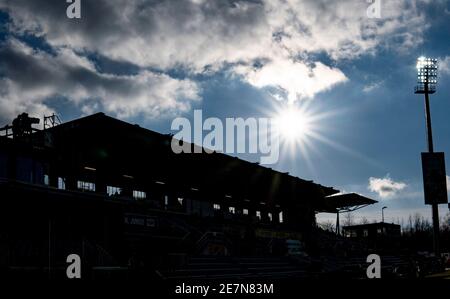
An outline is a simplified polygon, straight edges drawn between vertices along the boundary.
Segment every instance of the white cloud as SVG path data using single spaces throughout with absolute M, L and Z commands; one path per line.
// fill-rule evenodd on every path
M 381 86 L 382 82 L 373 82 L 363 87 L 363 92 L 368 93 L 372 92 L 373 90 L 377 89 Z
M 424 15 L 418 5 L 422 0 L 382 1 L 382 19 L 368 19 L 366 13 L 368 2 L 359 0 L 344 0 L 340 1 L 318 0 L 205 1 L 201 0 L 167 1 L 143 0 L 137 1 L 115 0 L 82 1 L 82 19 L 70 21 L 65 14 L 67 3 L 57 0 L 3 0 L 0 7 L 9 13 L 12 21 L 8 29 L 18 34 L 25 33 L 41 37 L 59 53 L 67 51 L 73 56 L 80 52 L 95 53 L 116 61 L 127 61 L 143 69 L 156 69 L 163 73 L 141 72 L 134 76 L 109 77 L 97 73 L 97 77 L 105 81 L 120 81 L 123 90 L 128 88 L 128 93 L 122 94 L 117 90 L 112 92 L 98 86 L 73 90 L 75 94 L 84 93 L 84 97 L 100 97 L 108 109 L 119 109 L 118 113 L 131 116 L 139 110 L 154 112 L 168 108 L 187 108 L 187 102 L 178 102 L 178 97 L 197 98 L 195 83 L 189 80 L 178 80 L 165 75 L 174 69 L 186 70 L 189 76 L 207 72 L 216 72 L 228 68 L 256 87 L 275 86 L 285 91 L 291 101 L 300 98 L 309 98 L 347 80 L 345 74 L 338 68 L 325 64 L 314 58 L 316 54 L 325 54 L 335 61 L 353 59 L 366 54 L 374 54 L 381 47 L 402 51 L 422 42 L 422 34 L 427 28 Z M 71 57 L 72 62 L 85 69 L 90 62 L 84 57 Z M 16 98 L 14 86 L 19 84 L 7 76 L 10 96 Z M 163 105 L 161 97 L 168 97 L 169 103 Z M 120 97 L 125 95 L 136 98 L 127 98 L 127 104 Z M 175 85 L 182 86 L 174 91 L 168 90 Z M 76 102 L 81 98 L 67 95 Z M 43 105 L 43 101 L 33 100 L 38 105 Z M 113 94 L 108 101 L 102 97 Z M 53 59 L 47 58 L 51 65 Z
M 300 98 L 311 98 L 317 93 L 328 89 L 339 83 L 347 81 L 347 77 L 338 69 L 329 67 L 319 62 L 311 67 L 302 62 L 294 62 L 288 59 L 279 59 L 269 62 L 261 67 L 237 66 L 234 70 L 237 74 L 242 74 L 247 81 L 252 85 L 260 88 L 270 86 L 281 88 L 288 93 L 289 101 L 293 102 Z
M 439 60 L 439 71 L 443 74 L 450 74 L 450 56 L 447 56 Z
M 403 182 L 397 182 L 393 180 L 387 175 L 387 176 L 383 178 L 379 178 L 371 177 L 369 179 L 369 183 L 368 188 L 370 191 L 378 193 L 378 194 L 382 199 L 391 198 L 398 194 L 400 191 L 404 190 L 407 186 L 407 184 Z
M 368 6 L 367 1 L 349 0 L 338 1 L 318 0 L 287 0 L 285 5 L 280 5 L 279 1 L 266 0 L 270 17 L 269 22 L 274 31 L 284 32 L 281 43 L 287 48 L 292 50 L 314 52 L 325 51 L 334 58 L 350 58 L 376 51 L 376 46 L 392 44 L 399 48 L 412 46 L 410 37 L 414 37 L 416 43 L 421 43 L 421 34 L 426 27 L 423 22 L 424 18 L 417 6 L 418 1 L 382 1 L 382 19 L 369 19 L 366 13 Z M 394 39 L 399 40 L 394 43 Z
M 446 179 L 447 187 L 447 191 L 450 192 L 450 176 L 446 176 L 447 180 Z
M 67 5 L 54 0 L 15 0 L 6 2 L 17 32 L 27 30 L 43 36 L 54 46 L 69 46 L 76 49 L 86 49 L 98 52 L 115 59 L 130 61 L 136 64 L 167 69 L 181 65 L 197 72 L 209 66 L 219 67 L 225 63 L 250 62 L 256 59 L 282 57 L 292 59 L 300 53 L 319 53 L 324 51 L 335 58 L 350 58 L 372 51 L 379 45 L 390 42 L 396 47 L 411 43 L 407 36 L 414 36 L 416 42 L 420 43 L 421 34 L 426 27 L 423 16 L 415 1 L 382 1 L 382 19 L 376 20 L 367 18 L 366 12 L 368 5 L 365 1 L 355 0 L 330 1 L 326 0 L 200 1 L 151 1 L 101 0 L 83 2 L 83 18 L 79 21 L 68 20 L 61 10 Z

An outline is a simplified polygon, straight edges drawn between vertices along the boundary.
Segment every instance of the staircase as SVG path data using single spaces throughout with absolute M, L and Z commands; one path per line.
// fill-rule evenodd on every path
M 307 277 L 307 264 L 302 264 L 294 261 L 286 257 L 238 257 L 216 256 L 196 256 L 191 258 L 183 267 L 169 271 L 159 271 L 163 278 L 168 279 L 212 279 L 261 278 L 280 279 L 292 277 Z

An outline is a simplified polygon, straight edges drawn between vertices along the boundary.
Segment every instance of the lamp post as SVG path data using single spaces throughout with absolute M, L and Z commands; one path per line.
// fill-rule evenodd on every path
M 434 153 L 430 108 L 429 95 L 436 93 L 437 75 L 437 60 L 435 59 L 423 57 L 419 57 L 417 61 L 418 80 L 418 84 L 415 88 L 415 94 L 424 94 L 425 106 L 425 112 L 427 135 L 428 149 L 428 153 Z M 433 229 L 433 247 L 435 255 L 438 256 L 440 251 L 439 246 L 439 218 L 438 205 L 437 200 L 435 202 L 431 203 L 432 207 Z M 427 197 L 426 193 L 424 197 Z
M 382 223 L 384 223 L 384 209 L 388 208 L 385 206 L 383 207 L 382 207 L 381 211 L 382 209 Z

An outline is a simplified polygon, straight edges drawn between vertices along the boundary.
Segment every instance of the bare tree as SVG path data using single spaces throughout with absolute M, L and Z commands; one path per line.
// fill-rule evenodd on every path
M 321 228 L 326 231 L 333 232 L 335 232 L 335 226 L 333 222 L 331 221 L 327 221 L 319 224 L 320 228 Z
M 344 226 L 350 226 L 354 224 L 354 218 L 352 213 L 351 212 L 347 212 L 344 219 Z
M 450 212 L 448 212 L 445 217 L 444 216 L 442 220 L 441 221 L 441 230 L 444 231 L 450 231 Z
M 407 230 L 410 235 L 413 231 L 413 224 L 412 215 L 409 215 L 408 220 L 408 225 Z
M 413 223 L 412 224 L 412 229 L 414 233 L 421 232 L 425 232 L 430 230 L 431 228 L 431 223 L 420 214 L 418 213 L 416 213 L 412 218 Z

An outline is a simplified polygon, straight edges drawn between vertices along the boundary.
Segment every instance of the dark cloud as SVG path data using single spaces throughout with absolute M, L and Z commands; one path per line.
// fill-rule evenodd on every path
M 142 113 L 152 116 L 158 116 L 162 113 L 173 114 L 189 109 L 191 101 L 199 100 L 199 88 L 196 83 L 189 80 L 174 79 L 166 75 L 143 70 L 133 75 L 116 75 L 99 73 L 92 62 L 68 49 L 61 49 L 54 55 L 31 48 L 17 40 L 13 39 L 2 44 L 0 50 L 0 87 L 2 91 L 0 99 L 0 105 L 9 107 L 9 109 L 3 110 L 0 116 L 4 118 L 19 113 L 20 109 L 43 110 L 51 110 L 43 104 L 45 99 L 56 96 L 62 96 L 72 101 L 87 112 L 93 107 L 99 104 L 107 111 L 125 117 Z

